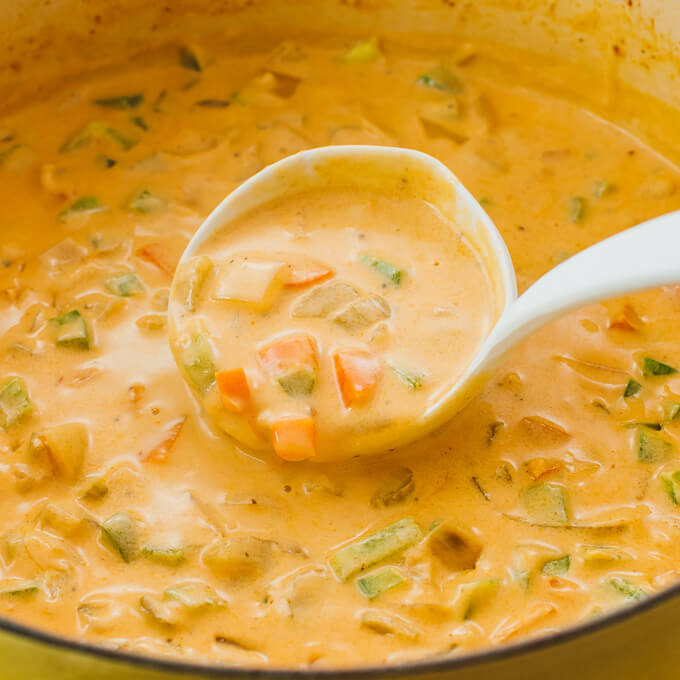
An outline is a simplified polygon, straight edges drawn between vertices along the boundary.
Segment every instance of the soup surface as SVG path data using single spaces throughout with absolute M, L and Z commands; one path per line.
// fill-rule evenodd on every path
M 0 276 L 0 487 L 1 547 L 0 612 L 14 620 L 119 649 L 214 663 L 308 667 L 380 664 L 457 654 L 544 633 L 637 601 L 677 580 L 679 559 L 680 425 L 680 290 L 670 287 L 583 309 L 542 330 L 511 354 L 480 396 L 449 425 L 420 442 L 385 456 L 332 464 L 289 462 L 243 450 L 212 429 L 175 365 L 166 335 L 169 286 L 181 252 L 201 222 L 226 194 L 264 165 L 306 147 L 350 143 L 403 145 L 424 150 L 447 163 L 489 211 L 510 247 L 522 289 L 565 257 L 625 227 L 680 207 L 678 169 L 621 130 L 566 101 L 514 84 L 494 56 L 483 52 L 433 55 L 371 40 L 348 46 L 320 45 L 311 40 L 237 53 L 173 48 L 71 83 L 54 97 L 3 116 L 0 197 L 4 210 Z M 412 269 L 421 253 L 432 257 L 428 241 L 401 246 L 398 233 L 383 224 L 366 253 Z M 343 275 L 353 238 L 338 229 L 338 258 L 314 250 L 316 225 L 299 224 L 312 255 Z M 243 224 L 241 246 L 285 250 L 280 226 Z M 443 359 L 414 344 L 408 370 L 438 371 Z M 424 398 L 396 380 L 390 388 L 396 404 Z M 372 270 L 350 283 L 387 297 Z M 423 278 L 444 291 L 451 281 L 423 264 Z M 397 340 L 387 336 L 384 352 L 397 352 Z M 248 352 L 261 337 L 247 330 Z
M 284 460 L 340 461 L 361 454 L 365 445 L 389 427 L 391 435 L 408 432 L 415 417 L 431 406 L 462 374 L 491 327 L 492 300 L 485 269 L 473 249 L 453 224 L 422 200 L 401 194 L 383 195 L 357 191 L 317 191 L 293 196 L 264 206 L 226 226 L 200 245 L 196 255 L 181 264 L 170 308 L 170 339 L 180 366 L 218 428 L 252 449 L 272 448 Z

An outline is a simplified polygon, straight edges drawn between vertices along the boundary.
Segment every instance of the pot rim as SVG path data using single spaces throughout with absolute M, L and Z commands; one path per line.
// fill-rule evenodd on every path
M 218 678 L 242 678 L 268 680 L 352 679 L 368 676 L 383 678 L 409 678 L 417 675 L 443 673 L 501 661 L 551 648 L 586 636 L 624 622 L 645 612 L 653 609 L 680 595 L 680 581 L 639 602 L 621 607 L 601 617 L 578 624 L 566 627 L 551 634 L 489 649 L 447 658 L 432 659 L 398 664 L 319 669 L 245 667 L 185 662 L 175 658 L 167 658 L 122 651 L 91 643 L 59 636 L 38 628 L 25 625 L 0 615 L 0 631 L 18 635 L 29 640 L 56 648 L 142 669 L 160 672 L 179 678 L 190 676 L 207 679 Z

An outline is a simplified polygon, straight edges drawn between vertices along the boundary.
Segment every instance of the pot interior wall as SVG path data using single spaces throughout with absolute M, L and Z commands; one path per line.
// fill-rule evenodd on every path
M 503 61 L 518 84 L 525 82 L 567 95 L 646 139 L 672 157 L 680 145 L 680 94 L 678 65 L 680 54 L 680 4 L 659 0 L 435 0 L 185 0 L 148 1 L 118 0 L 16 0 L 0 5 L 0 94 L 8 107 L 30 96 L 46 96 L 72 74 L 120 63 L 167 44 L 196 40 L 218 42 L 236 49 L 248 49 L 267 35 L 273 46 L 278 38 L 310 33 L 327 40 L 347 42 L 353 36 L 379 35 L 383 39 L 407 42 L 419 49 L 457 51 L 467 50 L 469 41 L 482 46 L 489 70 L 497 67 L 492 56 L 502 44 Z M 561 64 L 566 60 L 581 65 L 579 82 L 566 76 Z M 528 48 L 542 57 L 515 59 Z

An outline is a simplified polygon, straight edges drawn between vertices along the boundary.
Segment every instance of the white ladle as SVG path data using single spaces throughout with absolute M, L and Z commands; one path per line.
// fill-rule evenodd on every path
M 260 171 L 228 196 L 207 219 L 191 240 L 181 261 L 193 256 L 204 241 L 238 217 L 260 205 L 281 197 L 312 190 L 335 189 L 355 189 L 414 196 L 433 205 L 452 222 L 452 227 L 474 244 L 489 275 L 493 291 L 492 327 L 465 372 L 455 383 L 447 387 L 424 413 L 415 413 L 408 427 L 384 429 L 363 438 L 358 433 L 352 454 L 380 452 L 418 439 L 450 419 L 481 390 L 506 352 L 538 328 L 571 310 L 586 304 L 631 292 L 680 281 L 680 212 L 665 215 L 622 232 L 587 249 L 563 262 L 535 282 L 521 297 L 517 297 L 514 268 L 504 241 L 492 221 L 468 191 L 446 166 L 426 154 L 408 149 L 371 146 L 334 146 L 304 151 L 284 159 Z M 649 243 L 663 243 L 663 247 L 650 251 Z

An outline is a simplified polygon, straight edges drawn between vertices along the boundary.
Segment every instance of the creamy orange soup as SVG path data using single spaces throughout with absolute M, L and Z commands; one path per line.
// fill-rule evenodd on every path
M 252 449 L 272 449 L 283 460 L 342 460 L 362 453 L 361 443 L 389 428 L 392 435 L 408 432 L 414 420 L 460 377 L 490 329 L 492 302 L 485 268 L 456 226 L 422 200 L 398 194 L 382 195 L 356 191 L 316 191 L 293 196 L 264 206 L 224 227 L 200 246 L 197 254 L 181 264 L 171 307 L 171 341 L 181 369 L 219 428 Z
M 288 462 L 241 445 L 218 432 L 178 370 L 168 343 L 168 290 L 180 255 L 197 227 L 226 194 L 267 164 L 306 147 L 351 143 L 402 145 L 427 151 L 452 168 L 498 224 L 514 258 L 521 290 L 567 256 L 625 227 L 680 207 L 678 169 L 636 139 L 565 100 L 520 86 L 484 51 L 433 55 L 371 40 L 344 49 L 303 42 L 262 46 L 247 53 L 170 49 L 68 84 L 54 97 L 3 115 L 0 149 L 3 241 L 0 250 L 0 419 L 1 613 L 15 621 L 118 649 L 215 663 L 304 667 L 379 664 L 469 652 L 552 631 L 638 601 L 676 581 L 679 553 L 680 293 L 671 287 L 581 309 L 544 329 L 510 354 L 479 397 L 450 424 L 418 443 L 386 455 L 337 463 Z M 284 239 L 291 221 L 275 227 L 253 215 L 220 247 L 226 252 L 291 252 L 320 261 L 348 284 L 393 303 L 409 288 L 383 288 L 379 273 L 352 259 L 365 253 L 405 270 L 415 305 L 449 304 L 454 259 L 444 258 L 435 272 L 430 245 L 392 227 L 403 220 L 394 204 L 380 202 L 376 227 L 366 228 L 366 249 L 334 223 L 335 253 L 316 249 L 316 224 L 299 224 L 305 248 Z M 257 321 L 236 343 L 214 345 L 216 370 L 260 371 L 253 354 L 279 332 L 317 333 L 317 353 L 338 343 L 372 348 L 368 336 L 342 336 L 319 321 L 283 318 L 288 307 L 328 277 L 296 292 L 284 290 L 269 315 L 241 317 Z M 459 357 L 443 355 L 427 324 L 402 331 L 420 312 L 405 310 L 393 315 L 379 355 L 434 377 L 454 375 Z M 318 369 L 320 431 L 368 422 L 343 404 L 326 354 Z M 415 392 L 384 368 L 396 413 L 427 398 L 427 381 Z M 273 403 L 304 409 L 313 405 L 273 391 Z

